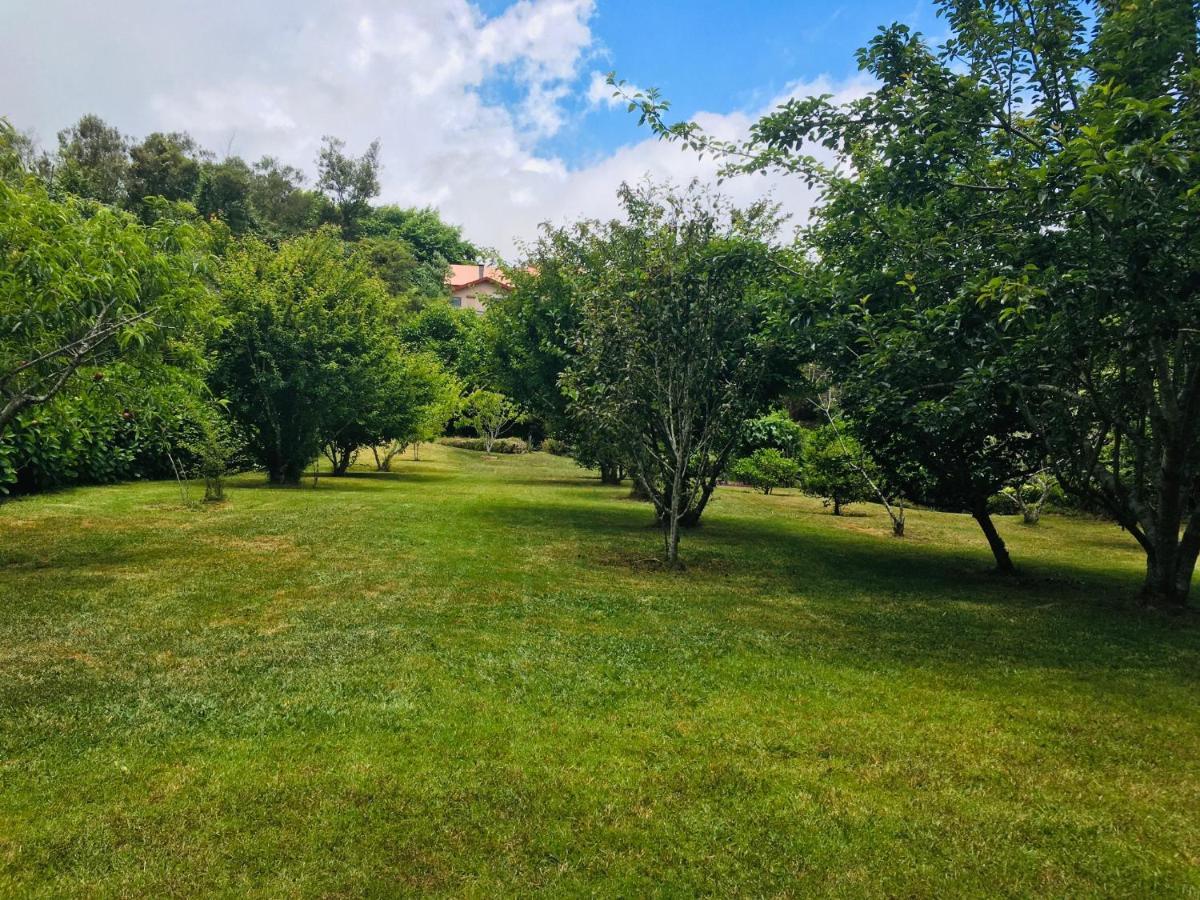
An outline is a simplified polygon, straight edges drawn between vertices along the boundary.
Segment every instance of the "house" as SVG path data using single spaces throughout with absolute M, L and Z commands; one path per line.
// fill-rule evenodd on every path
M 480 264 L 451 264 L 446 281 L 451 293 L 451 305 L 456 308 L 467 308 L 482 313 L 489 297 L 499 293 L 507 293 L 512 290 L 513 285 L 498 268 Z

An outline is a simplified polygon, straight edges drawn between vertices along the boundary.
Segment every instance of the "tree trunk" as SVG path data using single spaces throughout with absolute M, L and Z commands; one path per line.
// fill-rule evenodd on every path
M 600 468 L 600 479 L 602 484 L 609 485 L 619 485 L 622 480 L 620 466 L 614 463 L 601 463 Z
M 832 514 L 835 516 L 842 516 L 842 503 L 836 496 L 833 500 L 833 509 Z
M 986 500 L 981 503 L 977 504 L 972 514 L 981 528 L 987 540 L 996 562 L 996 573 L 1006 575 L 1016 574 L 1016 569 L 987 509 Z
M 1192 579 L 1197 559 L 1197 542 L 1189 540 L 1189 534 L 1182 541 L 1178 539 L 1178 526 L 1172 534 L 1169 526 L 1164 529 L 1162 538 L 1154 543 L 1151 550 L 1147 551 L 1147 570 L 1141 594 L 1141 600 L 1145 606 L 1171 611 L 1181 611 L 1187 607 Z

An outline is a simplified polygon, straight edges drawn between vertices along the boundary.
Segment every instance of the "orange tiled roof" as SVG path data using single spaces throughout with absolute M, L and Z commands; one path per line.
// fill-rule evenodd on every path
M 512 285 L 499 268 L 474 264 L 450 264 L 450 271 L 445 281 L 452 291 L 463 289 L 487 281 L 491 281 L 510 289 Z

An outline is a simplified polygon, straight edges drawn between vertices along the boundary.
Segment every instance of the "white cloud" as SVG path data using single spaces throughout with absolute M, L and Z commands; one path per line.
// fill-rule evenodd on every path
M 584 69 L 600 52 L 590 28 L 595 0 L 520 0 L 491 18 L 467 0 L 423 0 L 419 3 L 353 0 L 330 4 L 317 0 L 211 0 L 204 4 L 164 4 L 155 0 L 124 0 L 119 6 L 43 0 L 37 4 L 0 3 L 0 112 L 50 142 L 56 130 L 91 110 L 136 136 L 158 129 L 186 130 L 219 154 L 229 149 L 251 159 L 269 153 L 310 172 L 322 134 L 341 135 L 356 152 L 378 137 L 382 145 L 383 201 L 435 205 L 471 237 L 509 255 L 517 238 L 532 238 L 539 222 L 608 215 L 615 210 L 615 191 L 621 180 L 712 178 L 716 164 L 649 137 L 575 169 L 538 147 L 587 107 L 597 114 L 626 115 L 599 73 Z M 795 179 L 748 178 L 731 181 L 723 188 L 738 201 L 748 201 L 770 188 L 790 211 L 802 216 L 813 198 Z M 758 110 L 695 116 L 709 131 L 726 138 L 741 135 Z M 832 83 L 826 80 L 793 86 L 789 93 L 862 91 L 866 82 Z

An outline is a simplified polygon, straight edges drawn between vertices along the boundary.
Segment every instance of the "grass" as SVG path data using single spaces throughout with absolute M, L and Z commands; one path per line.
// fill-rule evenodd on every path
M 808 498 L 724 489 L 682 548 L 686 572 L 662 572 L 647 508 L 553 456 L 500 457 L 432 447 L 429 460 L 289 490 L 270 489 L 256 475 L 236 478 L 224 505 L 188 510 L 168 482 L 72 490 L 0 507 L 0 895 L 293 896 L 441 894 L 964 896 L 1200 895 L 1200 629 L 1191 621 L 1140 613 L 1126 601 L 1137 590 L 1141 560 L 1131 541 L 1112 525 L 1050 517 L 1039 528 L 1000 524 L 1025 577 L 1013 584 L 986 574 L 990 554 L 968 517 L 913 512 L 906 540 L 888 538 L 884 513 L 866 505 L 837 520 Z

